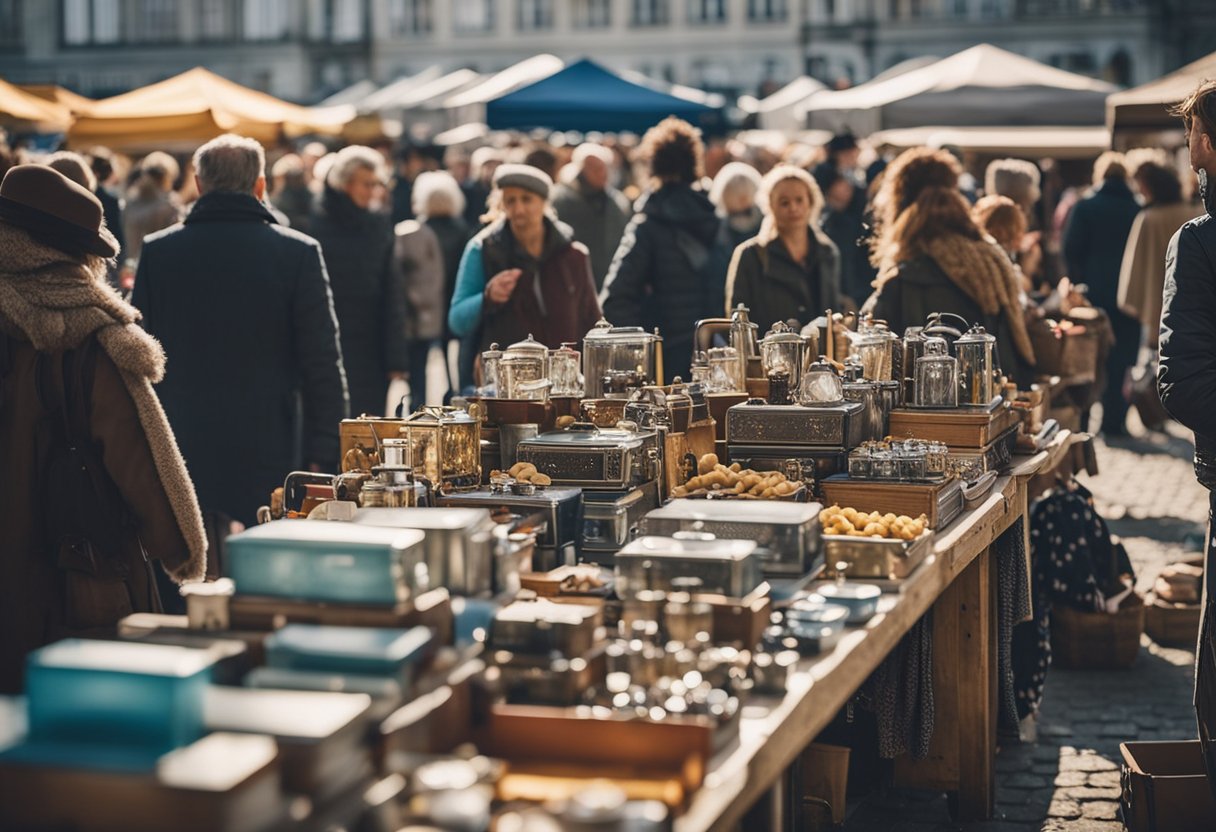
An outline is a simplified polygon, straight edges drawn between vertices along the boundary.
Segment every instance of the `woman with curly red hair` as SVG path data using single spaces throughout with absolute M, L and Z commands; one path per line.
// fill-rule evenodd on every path
M 932 312 L 952 313 L 983 326 L 997 338 L 999 359 L 1006 374 L 1019 379 L 1026 377 L 1035 360 L 1023 315 L 1019 275 L 1005 252 L 974 223 L 969 204 L 957 188 L 961 167 L 946 151 L 918 148 L 906 151 L 891 164 L 875 200 L 876 229 L 870 258 L 878 271 L 877 288 L 863 309 L 888 322 L 895 331 L 922 324 Z

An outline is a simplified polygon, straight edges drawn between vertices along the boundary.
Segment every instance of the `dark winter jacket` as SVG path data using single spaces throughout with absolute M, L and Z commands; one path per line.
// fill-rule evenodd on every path
M 736 248 L 727 279 L 727 313 L 741 303 L 749 309 L 750 320 L 758 325 L 760 334 L 766 333 L 773 323 L 793 318 L 804 326 L 828 309 L 839 309 L 840 292 L 839 281 L 840 254 L 832 242 L 820 229 L 808 227 L 810 242 L 807 266 L 795 262 L 779 238 L 766 243 L 756 237 Z
M 349 412 L 330 285 L 318 244 L 309 237 L 276 224 L 271 214 L 250 194 L 216 193 L 201 196 L 184 222 L 149 237 L 139 264 L 132 302 L 142 311 L 145 328 L 164 345 L 168 371 L 157 389 L 196 486 L 203 511 L 219 511 L 249 525 L 286 473 L 311 463 L 333 471 L 338 459 L 338 424 Z
M 483 224 L 480 218 L 487 212 L 487 201 L 491 192 L 491 186 L 479 180 L 472 180 L 462 184 L 461 188 L 466 198 L 466 205 L 463 218 L 470 229 L 480 229 Z
M 470 240 L 461 263 L 457 286 L 448 317 L 450 328 L 461 337 L 480 331 L 480 342 L 483 348 L 496 341 L 504 348 L 531 335 L 549 348 L 558 348 L 564 342 L 579 342 L 600 318 L 586 247 L 573 240 L 569 227 L 546 218 L 544 247 L 539 259 L 531 257 L 519 244 L 504 218 L 492 223 Z M 510 298 L 503 304 L 493 304 L 485 294 L 489 280 L 501 271 L 516 268 L 523 271 Z
M 642 199 L 617 251 L 600 296 L 605 318 L 617 326 L 659 327 L 664 340 L 664 360 L 667 376 L 689 377 L 694 326 L 699 319 L 721 316 L 722 308 L 712 306 L 714 297 L 721 297 L 723 275 L 718 274 L 713 250 L 721 222 L 711 202 L 702 192 L 684 184 L 667 184 Z
M 309 216 L 312 209 L 313 195 L 307 185 L 302 182 L 298 184 L 287 184 L 277 193 L 271 197 L 272 206 L 285 215 L 291 227 L 305 233 L 309 232 Z
M 405 300 L 402 282 L 392 279 L 393 229 L 384 215 L 358 208 L 345 193 L 325 187 L 310 219 L 310 233 L 321 245 L 329 276 L 340 333 L 352 414 L 384 414 L 389 372 L 406 372 L 408 364 L 405 336 Z
M 1062 245 L 1072 283 L 1083 283 L 1088 286 L 1090 300 L 1113 317 L 1118 310 L 1117 300 L 1121 263 L 1129 235 L 1140 206 L 1126 182 L 1118 178 L 1106 181 L 1073 207 Z
M 428 217 L 423 221 L 437 236 L 443 261 L 444 275 L 444 316 L 446 329 L 446 310 L 450 307 L 454 293 L 461 259 L 466 245 L 472 234 L 466 222 L 459 215 L 449 217 Z M 448 330 L 448 338 L 457 337 Z
M 836 211 L 825 209 L 821 222 L 822 231 L 833 241 L 840 253 L 840 291 L 860 306 L 873 291 L 872 285 L 876 276 L 876 271 L 869 261 L 869 252 L 864 240 L 867 230 L 863 214 L 851 209 Z
M 978 323 L 997 338 L 998 356 L 1002 371 L 1021 382 L 1028 383 L 1033 379 L 1033 370 L 1019 355 L 1003 315 L 985 315 L 978 304 L 945 274 L 938 264 L 927 255 L 900 264 L 896 277 L 885 282 L 866 304 L 875 319 L 886 321 L 892 332 L 902 335 L 907 327 L 922 326 L 930 315 L 937 312 L 956 314 L 972 324 Z
M 1195 466 L 1198 480 L 1209 489 L 1216 489 L 1216 223 L 1211 196 L 1205 199 L 1206 213 L 1184 224 L 1171 240 L 1166 255 L 1166 271 L 1160 339 L 1158 382 L 1162 402 L 1171 415 L 1195 433 Z
M 632 215 L 632 208 L 623 194 L 611 187 L 598 191 L 590 188 L 578 177 L 571 182 L 559 186 L 552 200 L 552 206 L 559 219 L 571 227 L 575 240 L 584 244 L 589 252 L 593 277 L 598 291 L 602 286 L 621 239 Z

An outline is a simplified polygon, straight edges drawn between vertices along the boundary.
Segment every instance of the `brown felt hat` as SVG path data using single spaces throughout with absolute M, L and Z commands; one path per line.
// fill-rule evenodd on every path
M 73 254 L 84 252 L 108 258 L 116 256 L 119 250 L 117 240 L 104 224 L 102 205 L 95 195 L 48 166 L 27 164 L 11 167 L 0 183 L 0 221 L 24 229 L 41 242 Z

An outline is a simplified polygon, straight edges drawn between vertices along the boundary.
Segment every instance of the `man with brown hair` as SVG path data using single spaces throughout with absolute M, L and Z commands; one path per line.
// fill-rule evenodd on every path
M 1216 222 L 1212 222 L 1213 204 L 1209 180 L 1216 168 L 1216 81 L 1205 81 L 1174 110 L 1185 122 L 1191 165 L 1197 174 L 1206 212 L 1184 224 L 1171 240 L 1166 253 L 1166 271 L 1160 339 L 1159 390 L 1163 404 L 1171 415 L 1195 433 L 1195 465 L 1198 481 L 1210 490 L 1216 487 Z M 1209 784 L 1216 795 L 1216 594 L 1216 549 L 1211 522 L 1216 495 L 1212 496 L 1206 549 L 1202 623 L 1197 647 L 1195 700 L 1199 737 L 1203 746 Z

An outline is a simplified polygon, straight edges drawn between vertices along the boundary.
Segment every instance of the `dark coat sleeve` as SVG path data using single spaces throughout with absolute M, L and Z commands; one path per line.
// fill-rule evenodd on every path
M 152 308 L 152 295 L 148 275 L 152 274 L 153 270 L 149 264 L 154 258 L 155 246 L 147 246 L 143 252 L 137 265 L 135 281 L 130 301 L 133 306 L 140 311 L 143 318 L 141 322 L 145 330 L 155 337 L 156 313 Z
M 1184 226 L 1172 239 L 1167 250 L 1158 382 L 1162 402 L 1173 417 L 1196 433 L 1206 437 L 1216 437 L 1216 263 L 1193 226 Z
M 743 244 L 737 247 L 733 253 L 727 274 L 725 292 L 726 299 L 725 314 L 727 318 L 740 302 L 751 309 L 751 303 L 755 296 L 755 283 L 763 271 L 756 245 Z
M 1081 200 L 1074 206 L 1066 228 L 1063 243 L 1063 250 L 1069 277 L 1073 283 L 1086 283 L 1085 265 L 1088 259 L 1091 240 L 1090 215 L 1091 205 L 1085 200 Z
M 582 267 L 581 271 L 585 276 L 585 280 L 581 282 L 578 294 L 578 306 L 577 310 L 578 332 L 589 332 L 601 318 L 601 311 L 597 296 L 589 253 L 582 249 L 580 256 Z
M 305 463 L 318 465 L 325 469 L 332 469 L 337 464 L 339 453 L 339 422 L 349 415 L 349 400 L 338 335 L 338 326 L 327 273 L 319 245 L 302 246 L 298 280 L 293 297 L 293 351 L 299 368 L 304 409 L 303 426 L 303 447 Z
M 409 365 L 408 346 L 406 324 L 408 301 L 404 273 L 394 265 L 393 246 L 386 247 L 384 259 L 379 268 L 381 289 L 384 342 L 384 367 L 389 372 L 406 372 Z
M 645 325 L 647 317 L 642 310 L 648 293 L 653 250 L 651 235 L 647 232 L 644 215 L 638 215 L 629 224 L 613 259 L 600 296 L 604 317 L 616 326 L 632 326 Z

